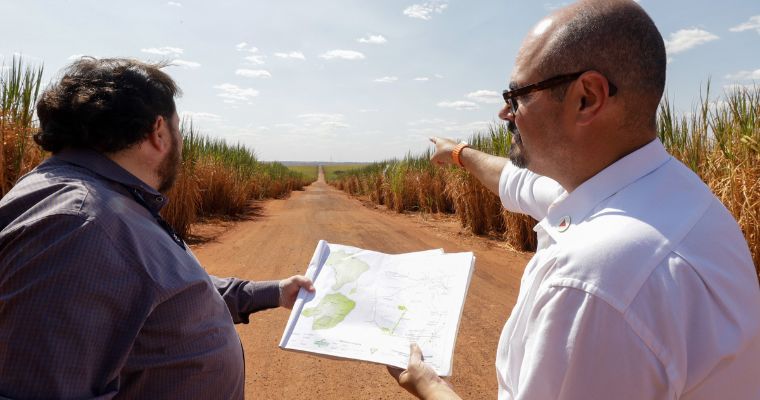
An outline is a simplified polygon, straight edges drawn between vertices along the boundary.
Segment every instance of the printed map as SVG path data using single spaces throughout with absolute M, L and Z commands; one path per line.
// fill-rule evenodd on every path
M 279 346 L 285 349 L 303 351 L 330 356 L 363 360 L 406 368 L 410 342 L 418 342 L 425 355 L 425 360 L 442 376 L 450 375 L 453 351 L 460 316 L 474 262 L 473 253 L 444 253 L 438 250 L 392 255 L 320 241 L 307 273 L 315 281 L 316 295 L 301 291 Z

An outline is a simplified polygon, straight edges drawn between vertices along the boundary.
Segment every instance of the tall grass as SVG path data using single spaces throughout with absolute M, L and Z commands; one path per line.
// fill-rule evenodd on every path
M 252 150 L 240 144 L 231 145 L 220 139 L 199 134 L 191 121 L 183 121 L 181 128 L 183 139 L 183 157 L 181 171 L 168 196 L 172 200 L 162 212 L 167 221 L 183 236 L 189 234 L 191 225 L 202 217 L 216 215 L 234 216 L 244 213 L 248 208 L 252 200 L 284 197 L 294 190 L 300 190 L 310 182 L 303 174 L 289 170 L 284 164 L 259 162 Z
M 192 223 L 205 216 L 214 215 L 237 215 L 245 212 L 251 200 L 282 197 L 310 183 L 302 174 L 288 170 L 283 164 L 259 162 L 252 150 L 238 144 L 231 145 L 222 140 L 198 134 L 191 121 L 182 123 L 181 132 L 184 139 L 182 164 L 175 184 L 168 195 L 171 201 L 162 211 L 163 215 L 181 236 L 188 236 Z M 14 58 L 8 67 L 0 69 L 0 197 L 5 195 L 21 176 L 32 169 L 48 155 L 33 142 L 32 135 L 39 129 L 34 118 L 34 109 L 41 85 L 43 68 L 24 65 L 21 59 Z
M 759 277 L 760 273 L 760 87 L 744 87 L 732 90 L 724 94 L 723 98 L 711 102 L 710 95 L 710 83 L 697 108 L 690 114 L 676 116 L 674 109 L 666 98 L 661 104 L 658 122 L 660 138 L 670 153 L 687 165 L 700 176 L 737 220 L 748 243 Z
M 43 66 L 25 66 L 20 59 L 14 57 L 9 66 L 2 65 L 0 69 L 0 197 L 7 193 L 19 177 L 29 171 L 44 158 L 44 154 L 34 143 L 32 139 L 35 129 L 33 122 L 34 108 L 40 87 L 43 70 Z
M 678 114 L 667 97 L 662 101 L 658 117 L 658 135 L 668 151 L 698 174 L 736 218 L 748 243 L 759 277 L 760 273 L 760 91 L 759 87 L 735 89 L 712 101 L 709 83 L 697 107 L 689 114 Z M 429 162 L 429 153 L 379 162 L 347 173 L 333 185 L 352 194 L 366 196 L 373 201 L 399 212 L 410 211 L 453 213 L 460 219 L 462 225 L 476 234 L 500 235 L 513 247 L 525 250 L 535 249 L 536 241 L 532 227 L 536 222 L 527 217 L 502 210 L 498 197 L 485 189 L 478 181 L 465 171 L 457 168 L 433 168 Z M 510 134 L 503 124 L 494 124 L 485 131 L 474 133 L 468 140 L 472 147 L 490 154 L 507 156 L 511 141 Z

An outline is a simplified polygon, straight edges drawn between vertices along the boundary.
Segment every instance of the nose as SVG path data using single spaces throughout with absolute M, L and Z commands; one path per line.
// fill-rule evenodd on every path
M 514 121 L 514 115 L 512 112 L 511 107 L 507 104 L 505 104 L 503 108 L 500 111 L 498 115 L 499 118 L 505 121 Z

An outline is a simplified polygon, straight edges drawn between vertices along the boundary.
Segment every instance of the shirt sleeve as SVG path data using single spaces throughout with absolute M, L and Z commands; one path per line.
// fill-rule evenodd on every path
M 145 319 L 158 301 L 155 287 L 131 260 L 98 224 L 78 215 L 52 215 L 4 233 L 0 242 L 0 396 L 12 398 L 49 398 L 107 399 L 118 395 L 121 371 Z
M 672 398 L 673 394 L 668 392 L 667 377 L 664 366 L 626 322 L 623 315 L 601 299 L 578 289 L 559 287 L 550 287 L 541 295 L 528 322 L 528 336 L 525 340 L 525 352 L 520 369 L 515 397 L 519 400 L 557 399 L 562 400 L 609 399 L 650 399 L 655 400 Z
M 525 168 L 518 168 L 508 161 L 501 173 L 499 183 L 499 196 L 504 207 L 510 211 L 529 215 L 539 221 L 545 217 L 549 206 L 565 191 L 559 183 L 547 177 L 539 175 Z
M 249 324 L 249 315 L 255 312 L 267 309 L 279 307 L 279 281 L 267 281 L 257 282 L 242 280 L 233 277 L 227 278 L 221 278 L 210 275 L 212 282 L 226 303 L 235 324 L 242 323 Z

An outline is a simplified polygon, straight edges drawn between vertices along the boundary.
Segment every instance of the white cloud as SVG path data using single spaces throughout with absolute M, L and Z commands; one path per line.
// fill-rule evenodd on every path
M 194 121 L 205 121 L 218 122 L 224 120 L 221 116 L 213 113 L 203 112 L 184 111 L 181 114 L 182 119 L 187 118 L 191 119 Z
M 317 126 L 325 128 L 346 128 L 351 127 L 345 121 L 345 116 L 342 114 L 314 113 L 308 113 L 299 115 L 298 118 L 304 120 L 304 127 L 310 127 Z
M 403 10 L 403 14 L 411 18 L 426 20 L 432 19 L 432 14 L 435 13 L 441 14 L 448 6 L 445 1 L 439 0 L 432 0 L 419 4 L 414 4 L 410 6 Z
M 259 96 L 259 91 L 251 88 L 242 88 L 236 85 L 228 83 L 224 83 L 219 85 L 215 85 L 213 88 L 221 91 L 216 95 L 223 98 L 225 103 L 234 103 L 238 101 L 250 101 L 254 97 Z
M 480 108 L 476 103 L 468 101 L 443 101 L 436 104 L 438 107 L 447 108 L 452 108 L 458 110 L 472 110 Z
M 171 66 L 176 66 L 180 67 L 184 69 L 194 69 L 198 68 L 202 65 L 201 64 L 197 62 L 179 59 L 176 59 L 171 62 Z
M 477 90 L 477 91 L 469 93 L 466 96 L 467 98 L 480 103 L 485 103 L 494 104 L 502 102 L 502 96 L 498 93 L 494 91 L 484 90 Z
M 735 32 L 740 32 L 748 30 L 755 30 L 760 35 L 760 15 L 756 15 L 751 17 L 750 17 L 748 21 L 734 27 L 730 28 L 730 31 Z
M 269 71 L 265 70 L 238 69 L 237 69 L 235 72 L 236 75 L 251 78 L 271 78 L 271 74 Z
M 565 2 L 561 2 L 563 3 L 545 3 L 543 6 L 545 10 L 549 11 L 553 11 L 566 6 L 570 4 L 571 3 Z
M 154 48 L 145 48 L 141 49 L 141 52 L 151 54 L 166 56 L 170 55 L 175 57 L 180 55 L 184 53 L 184 50 L 181 48 L 165 46 L 166 47 Z
M 445 77 L 441 74 L 434 74 L 434 77 L 438 79 L 442 79 Z
M 461 133 L 468 132 L 481 132 L 486 130 L 492 122 L 484 121 L 476 121 L 465 124 L 448 126 L 443 128 L 444 131 Z
M 412 80 L 417 81 L 429 81 L 429 78 L 427 77 L 416 77 Z
M 287 53 L 283 52 L 274 53 L 274 56 L 279 58 L 290 59 L 296 59 L 305 60 L 305 57 L 303 53 L 298 51 L 292 51 Z
M 265 63 L 264 59 L 266 58 L 265 56 L 261 55 L 253 55 L 249 56 L 246 56 L 245 59 L 246 60 L 251 64 L 256 65 L 261 65 Z
M 671 34 L 669 40 L 665 41 L 666 50 L 668 54 L 676 54 L 706 43 L 720 38 L 718 36 L 706 31 L 696 28 L 692 28 L 690 29 L 683 29 Z
M 441 132 L 446 132 L 445 136 L 456 137 L 465 133 L 482 132 L 488 129 L 490 122 L 486 121 L 476 121 L 468 123 L 463 123 L 456 121 L 441 119 L 420 119 L 422 120 L 412 121 L 407 123 L 409 132 L 416 133 L 425 137 L 441 135 Z
M 253 65 L 261 65 L 265 63 L 266 55 L 258 54 L 259 50 L 257 47 L 251 46 L 246 42 L 242 42 L 235 45 L 236 50 L 240 52 L 246 52 L 252 54 L 243 58 L 249 63 Z
M 333 128 L 348 128 L 351 126 L 347 124 L 342 122 L 334 121 L 326 121 L 322 123 L 323 128 L 324 127 Z
M 375 44 L 385 44 L 387 41 L 385 37 L 379 34 L 377 35 L 371 35 L 371 34 L 366 37 L 363 37 L 356 40 L 360 43 Z
M 322 54 L 318 57 L 328 60 L 334 59 L 357 60 L 366 59 L 363 53 L 351 50 L 343 50 L 337 49 L 335 50 L 331 50 Z
M 178 2 L 170 1 L 167 4 L 167 5 L 175 7 L 182 7 L 182 4 Z
M 748 90 L 752 90 L 756 88 L 756 86 L 754 85 L 728 84 L 730 85 L 725 85 L 723 86 L 724 92 L 728 93 L 741 92 Z
M 760 69 L 757 69 L 753 71 L 748 71 L 744 70 L 733 74 L 726 75 L 725 78 L 731 80 L 760 80 Z
M 256 47 L 252 46 L 249 47 L 249 44 L 246 42 L 240 42 L 242 43 L 238 43 L 235 47 L 237 51 L 255 53 L 256 53 L 260 50 Z
M 426 119 L 421 119 L 407 122 L 407 125 L 411 126 L 432 125 L 453 125 L 454 123 L 453 121 L 445 120 L 446 119 L 436 118 L 430 119 L 424 118 Z
M 384 77 L 375 79 L 374 82 L 385 83 L 391 83 L 396 81 L 399 79 L 395 76 L 386 76 Z

